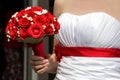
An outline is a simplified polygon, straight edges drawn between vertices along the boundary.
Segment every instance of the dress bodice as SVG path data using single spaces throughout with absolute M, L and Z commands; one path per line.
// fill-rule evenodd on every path
M 57 40 L 64 46 L 72 47 L 76 46 L 81 47 L 94 47 L 113 48 L 120 48 L 120 22 L 115 18 L 106 13 L 102 12 L 93 12 L 95 13 L 90 13 L 83 15 L 76 15 L 68 13 L 63 13 L 58 19 L 59 22 L 61 26 L 60 29 L 59 34 L 56 35 Z M 95 80 L 119 80 L 120 78 L 120 58 L 107 58 L 101 57 L 97 58 L 91 57 L 83 57 L 67 56 L 63 56 L 60 63 L 59 64 L 56 77 L 55 76 L 55 80 Z
M 62 45 L 67 46 L 74 46 L 91 47 L 105 47 L 109 48 L 113 47 L 118 48 L 120 47 L 120 22 L 115 18 L 104 12 L 92 12 L 94 13 L 90 13 L 82 15 L 76 15 L 68 13 L 64 13 L 58 18 L 58 22 L 59 21 L 61 26 L 59 34 L 56 36 L 58 40 Z

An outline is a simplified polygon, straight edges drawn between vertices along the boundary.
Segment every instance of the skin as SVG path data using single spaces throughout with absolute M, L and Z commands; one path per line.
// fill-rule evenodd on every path
M 55 0 L 54 5 L 54 14 L 57 18 L 58 17 L 63 13 L 70 13 L 76 15 L 82 15 L 93 12 L 103 12 L 107 13 L 113 17 L 120 22 L 120 14 L 119 16 L 120 12 L 120 0 Z M 30 62 L 32 67 L 35 71 L 36 73 L 41 74 L 45 72 L 51 73 L 55 73 L 56 72 L 58 63 L 56 59 L 56 56 L 53 50 L 53 54 L 48 56 L 47 54 L 47 57 L 49 58 L 46 59 L 42 57 L 34 56 L 34 54 L 31 58 Z M 54 45 L 58 43 L 56 39 L 54 39 Z

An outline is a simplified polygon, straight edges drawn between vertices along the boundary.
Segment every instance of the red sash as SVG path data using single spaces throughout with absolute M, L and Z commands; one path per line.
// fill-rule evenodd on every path
M 64 56 L 73 56 L 88 57 L 103 57 L 107 58 L 114 57 L 120 57 L 120 49 L 116 48 L 100 48 L 86 47 L 63 47 L 59 45 L 56 45 L 55 47 L 55 51 L 57 58 L 57 59 L 59 62 L 63 55 Z

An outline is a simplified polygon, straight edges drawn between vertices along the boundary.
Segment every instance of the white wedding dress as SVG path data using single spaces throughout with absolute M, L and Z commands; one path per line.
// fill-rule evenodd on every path
M 58 18 L 58 22 L 59 20 L 61 26 L 60 31 L 58 35 L 56 35 L 57 40 L 63 45 L 66 46 L 73 46 L 88 47 L 92 47 L 111 48 L 120 48 L 120 22 L 114 17 L 104 12 L 92 12 L 94 13 L 90 13 L 82 15 L 76 15 L 68 13 L 64 13 Z M 56 76 L 54 80 L 120 80 L 120 58 L 98 58 L 86 57 L 82 57 L 66 56 L 68 57 L 62 56 L 61 62 L 59 64 Z

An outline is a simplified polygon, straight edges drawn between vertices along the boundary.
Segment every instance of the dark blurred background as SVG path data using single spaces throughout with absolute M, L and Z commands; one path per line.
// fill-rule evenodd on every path
M 22 79 L 23 75 L 23 71 L 22 73 L 23 69 L 22 64 L 23 60 L 22 57 L 24 57 L 20 54 L 22 51 L 22 47 L 19 46 L 19 48 L 13 48 L 8 44 L 7 43 L 5 40 L 6 36 L 5 35 L 5 31 L 4 33 L 6 25 L 12 14 L 21 9 L 24 8 L 24 0 L 0 0 L 0 80 L 24 80 Z M 9 45 L 9 49 L 8 47 Z
M 17 11 L 18 11 L 24 8 L 29 5 L 29 0 L 0 0 L 0 80 L 23 80 L 23 61 L 24 61 L 23 59 L 24 55 L 20 53 L 24 53 L 23 48 L 22 46 L 17 46 L 19 47 L 13 48 L 15 47 L 10 45 L 15 44 L 17 43 L 8 44 L 10 43 L 6 42 L 6 38 L 5 33 L 6 23 L 7 25 L 9 18 L 10 20 L 11 15 Z M 53 46 L 53 37 L 55 36 L 51 36 L 49 39 L 49 44 L 50 48 L 49 49 L 49 53 L 52 53 L 53 49 L 51 46 Z M 53 12 L 53 6 L 54 0 L 49 0 L 49 9 L 52 14 Z M 53 80 L 53 79 L 55 75 L 56 74 L 49 74 L 49 80 Z

